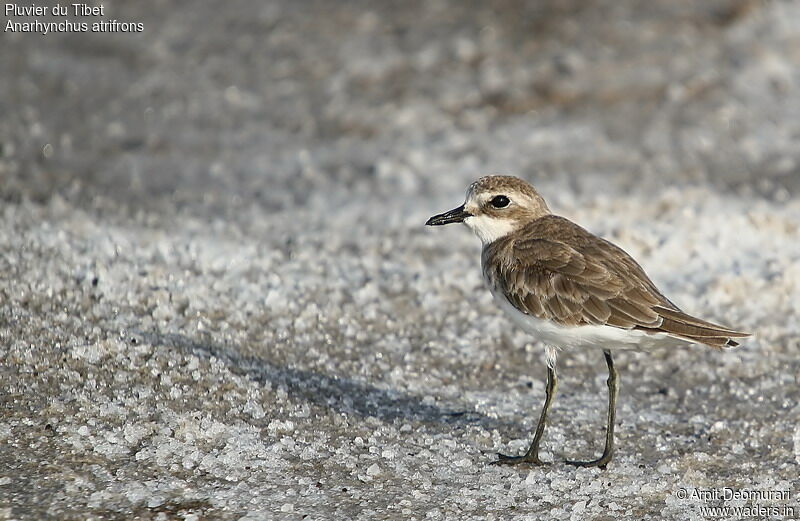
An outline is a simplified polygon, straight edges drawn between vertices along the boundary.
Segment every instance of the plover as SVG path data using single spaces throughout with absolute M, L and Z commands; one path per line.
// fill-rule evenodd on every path
M 557 386 L 556 362 L 559 349 L 597 348 L 603 352 L 608 369 L 608 404 L 605 446 L 601 457 L 588 461 L 566 461 L 572 465 L 605 467 L 613 456 L 615 412 L 618 389 L 618 374 L 611 355 L 614 350 L 648 350 L 663 346 L 677 346 L 695 343 L 722 349 L 737 346 L 735 339 L 751 335 L 696 318 L 683 312 L 659 290 L 636 261 L 619 247 L 594 235 L 568 219 L 552 214 L 544 200 L 532 186 L 519 178 L 508 176 L 487 176 L 476 181 L 468 188 L 464 205 L 431 218 L 425 223 L 432 226 L 463 222 L 474 231 L 483 243 L 481 261 L 484 280 L 498 304 L 521 328 L 545 344 L 547 365 L 546 397 L 532 441 L 525 454 L 518 456 L 499 455 L 497 463 L 541 465 L 539 447 Z

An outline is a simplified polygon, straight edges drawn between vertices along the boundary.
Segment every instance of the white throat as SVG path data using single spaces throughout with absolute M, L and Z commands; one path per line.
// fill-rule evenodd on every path
M 479 215 L 477 216 L 471 216 L 465 219 L 464 223 L 471 228 L 480 239 L 484 245 L 489 244 L 500 238 L 505 236 L 514 231 L 514 224 L 510 220 L 493 218 L 486 215 Z

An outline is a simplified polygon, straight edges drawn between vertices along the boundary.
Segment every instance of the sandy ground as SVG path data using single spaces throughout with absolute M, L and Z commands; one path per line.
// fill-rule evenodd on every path
M 537 2 L 233 2 L 106 2 L 106 19 L 143 22 L 142 34 L 0 34 L 0 519 L 405 519 L 708 519 L 704 507 L 723 505 L 767 509 L 753 515 L 718 513 L 717 518 L 800 518 L 800 357 L 800 229 L 800 4 L 792 2 L 585 1 Z M 566 467 L 561 459 L 597 455 L 602 445 L 606 371 L 600 353 L 564 353 L 559 362 L 561 386 L 543 448 L 552 465 L 533 469 L 491 466 L 497 451 L 524 451 L 540 408 L 545 373 L 542 345 L 514 328 L 496 309 L 479 276 L 479 242 L 462 227 L 424 228 L 426 217 L 459 205 L 468 182 L 489 172 L 513 173 L 535 183 L 555 211 L 622 245 L 637 257 L 665 292 L 688 312 L 756 333 L 740 349 L 722 353 L 699 347 L 617 357 L 622 379 L 616 457 L 607 470 Z M 778 498 L 719 499 L 726 490 L 778 494 Z

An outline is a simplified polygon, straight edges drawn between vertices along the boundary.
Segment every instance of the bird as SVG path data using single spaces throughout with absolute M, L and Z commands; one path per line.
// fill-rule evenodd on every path
M 656 348 L 701 344 L 720 350 L 738 346 L 737 340 L 752 335 L 697 318 L 684 312 L 661 292 L 639 264 L 621 248 L 563 217 L 553 214 L 539 192 L 527 182 L 514 176 L 491 175 L 480 178 L 468 187 L 464 204 L 452 210 L 433 216 L 426 223 L 429 227 L 464 222 L 482 241 L 481 266 L 484 280 L 499 307 L 521 328 L 544 344 L 547 373 L 544 402 L 530 446 L 523 455 L 498 454 L 497 464 L 524 464 L 535 466 L 547 464 L 539 458 L 539 449 L 558 384 L 556 368 L 559 350 L 598 350 L 603 352 L 608 371 L 608 402 L 604 451 L 597 459 L 565 461 L 573 466 L 606 468 L 614 453 L 614 429 L 619 377 L 612 354 L 620 350 L 649 351 Z

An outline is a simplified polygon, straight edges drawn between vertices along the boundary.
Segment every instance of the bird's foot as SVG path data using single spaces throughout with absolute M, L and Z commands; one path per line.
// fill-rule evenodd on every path
M 596 467 L 605 470 L 608 464 L 611 460 L 611 454 L 605 454 L 599 458 L 595 460 L 587 461 L 579 461 L 565 460 L 565 463 L 578 467 Z
M 491 463 L 494 465 L 521 465 L 542 466 L 550 464 L 539 459 L 538 455 L 532 454 L 531 455 L 527 454 L 520 456 L 511 456 L 500 453 L 498 453 L 498 460 Z

